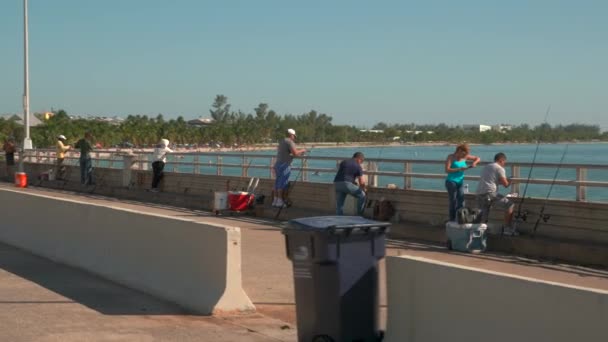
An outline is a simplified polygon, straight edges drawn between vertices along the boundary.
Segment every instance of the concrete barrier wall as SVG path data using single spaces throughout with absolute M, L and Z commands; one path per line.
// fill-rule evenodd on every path
M 208 314 L 226 311 L 249 311 L 255 308 L 243 290 L 241 280 L 241 237 L 239 228 L 206 224 L 164 216 L 148 214 L 120 208 L 80 203 L 69 200 L 31 194 L 26 191 L 0 189 L 0 201 L 2 208 L 2 219 L 0 223 L 0 240 L 44 257 L 89 271 L 111 280 L 178 304 L 199 313 Z
M 417 257 L 387 257 L 387 283 L 388 317 L 386 341 L 391 342 L 479 341 L 508 342 L 570 341 L 605 342 L 608 335 L 608 292 L 571 286 L 487 271 L 479 270 Z

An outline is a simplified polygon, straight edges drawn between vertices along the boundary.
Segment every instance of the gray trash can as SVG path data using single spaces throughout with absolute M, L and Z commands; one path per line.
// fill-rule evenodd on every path
M 378 260 L 385 256 L 385 236 L 388 230 L 389 223 L 369 220 L 358 216 L 323 216 L 296 219 L 289 221 L 289 226 L 282 231 L 285 236 L 287 256 L 292 261 L 295 291 L 298 334 L 298 340 L 302 342 L 357 342 L 378 341 L 382 338 L 378 326 L 379 301 L 378 296 Z

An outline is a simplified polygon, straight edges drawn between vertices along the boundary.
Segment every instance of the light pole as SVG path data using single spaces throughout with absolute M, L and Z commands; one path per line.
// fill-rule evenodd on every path
M 25 150 L 32 149 L 32 141 L 30 137 L 30 132 L 29 119 L 30 115 L 29 100 L 29 63 L 28 40 L 28 1 L 24 0 L 24 90 L 23 99 L 24 119 L 25 139 L 24 137 L 23 148 Z

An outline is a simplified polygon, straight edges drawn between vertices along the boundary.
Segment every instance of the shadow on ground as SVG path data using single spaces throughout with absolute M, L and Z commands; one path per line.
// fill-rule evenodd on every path
M 0 303 L 42 304 L 47 303 L 71 303 L 76 302 L 105 315 L 162 315 L 191 314 L 191 313 L 173 304 L 161 301 L 150 296 L 111 282 L 78 269 L 63 265 L 41 257 L 35 256 L 17 248 L 0 243 L 0 268 L 19 277 L 27 280 L 65 297 L 65 300 L 59 299 L 37 301 L 33 300 L 16 300 L 0 301 Z M 25 293 L 23 298 L 27 298 L 27 294 Z M 24 293 L 27 289 L 23 289 Z

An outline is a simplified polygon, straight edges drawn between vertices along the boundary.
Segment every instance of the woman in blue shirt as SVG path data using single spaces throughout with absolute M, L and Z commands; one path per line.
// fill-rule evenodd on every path
M 450 221 L 456 221 L 456 213 L 458 209 L 464 207 L 464 192 L 463 188 L 464 176 L 464 171 L 471 167 L 475 167 L 480 161 L 479 157 L 469 154 L 470 150 L 469 146 L 466 144 L 461 144 L 456 147 L 455 152 L 447 157 L 445 165 L 445 171 L 447 174 L 445 185 L 448 192 L 449 206 L 449 217 Z M 471 162 L 471 164 L 467 164 L 467 160 Z

